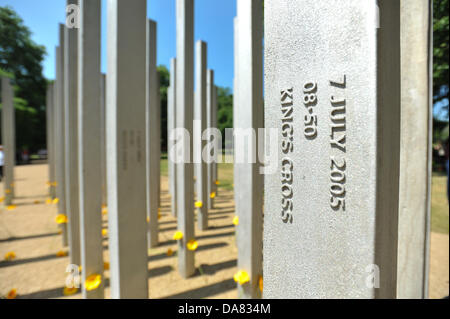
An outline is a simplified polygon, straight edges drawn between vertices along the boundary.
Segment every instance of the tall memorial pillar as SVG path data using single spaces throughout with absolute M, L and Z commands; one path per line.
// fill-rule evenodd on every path
M 399 212 L 398 269 L 397 298 L 428 298 L 430 231 L 431 165 L 432 161 L 431 147 L 432 143 L 432 74 L 433 70 L 432 57 L 432 31 L 432 1 L 428 0 L 411 1 L 401 0 L 401 84 L 401 150 Z
M 264 298 L 395 298 L 397 283 L 397 251 L 400 145 L 400 1 L 383 0 L 375 1 L 346 1 L 332 2 L 324 0 L 309 1 L 265 0 L 265 127 L 279 129 L 278 169 L 274 174 L 265 176 L 264 254 Z
M 55 116 L 55 154 L 59 154 L 55 156 L 56 169 L 55 173 L 56 177 L 56 190 L 58 210 L 58 220 L 60 220 L 59 228 L 62 236 L 62 242 L 64 247 L 68 246 L 68 234 L 66 198 L 66 179 L 65 168 L 66 164 L 65 157 L 65 118 L 64 95 L 64 60 L 65 36 L 64 31 L 65 27 L 63 24 L 59 24 L 59 47 L 56 48 L 56 73 Z
M 79 177 L 78 159 L 79 154 L 78 135 L 78 28 L 74 27 L 70 28 L 65 26 L 64 73 L 65 80 L 64 80 L 65 134 L 65 158 L 66 164 L 65 168 L 66 180 L 66 208 L 68 216 L 68 227 L 69 249 L 70 260 L 71 264 L 81 265 L 80 238 Z M 67 5 L 78 5 L 78 0 L 67 0 Z
M 193 109 L 194 99 L 193 94 L 194 68 L 194 0 L 176 0 L 177 42 L 176 95 L 176 124 L 177 128 L 185 130 L 183 135 L 177 141 L 177 145 L 182 145 L 182 153 L 185 155 L 183 160 L 176 164 L 176 175 L 177 179 L 176 186 L 177 210 L 178 230 L 183 234 L 183 238 L 178 241 L 178 245 L 179 273 L 185 278 L 192 276 L 195 272 L 195 252 L 187 248 L 188 242 L 195 239 L 194 222 L 194 213 L 193 170 L 192 157 Z
M 174 143 L 176 123 L 176 58 L 172 58 L 170 62 L 170 85 L 168 91 L 168 126 L 168 165 L 169 183 L 169 187 L 171 198 L 171 206 L 172 214 L 175 218 L 177 216 L 176 209 L 176 167 L 174 159 L 175 154 Z
M 11 81 L 8 77 L 4 76 L 1 79 L 2 124 L 2 139 L 4 159 L 3 172 L 5 199 L 5 205 L 12 205 L 14 196 L 14 177 L 15 155 L 15 113 L 13 101 L 14 95 L 13 89 Z
M 236 230 L 236 239 L 238 251 L 238 258 L 237 267 L 242 278 L 249 278 L 238 283 L 238 298 L 261 298 L 260 282 L 262 278 L 262 243 L 263 201 L 263 177 L 260 172 L 261 166 L 257 158 L 259 143 L 258 129 L 264 127 L 263 77 L 262 50 L 263 28 L 263 4 L 261 0 L 238 0 L 237 5 L 238 16 L 237 20 L 239 33 L 237 46 L 238 76 L 236 82 L 239 94 L 234 116 L 235 120 L 235 168 L 239 173 L 239 191 L 236 197 L 236 214 L 239 220 Z
M 197 198 L 195 206 L 197 210 L 197 215 L 198 229 L 203 230 L 208 229 L 208 211 L 207 202 L 209 196 L 207 186 L 207 165 L 202 155 L 206 145 L 206 141 L 203 136 L 207 126 L 207 105 L 206 100 L 207 96 L 206 91 L 207 83 L 206 79 L 207 69 L 207 44 L 204 42 L 199 40 L 196 44 L 196 88 L 195 101 L 194 120 L 196 124 L 193 135 L 194 143 L 193 141 L 194 160 L 196 168 L 196 184 L 195 182 Z
M 108 40 L 107 105 L 107 165 L 109 236 L 111 284 L 111 297 L 115 299 L 124 298 L 146 299 L 148 295 L 148 262 L 146 208 L 146 133 L 145 129 L 146 101 L 146 15 L 147 9 L 146 0 L 123 1 L 119 0 L 108 0 L 108 17 L 107 32 Z
M 46 127 L 47 137 L 46 141 L 47 147 L 48 176 L 49 197 L 52 199 L 56 198 L 55 175 L 55 164 L 54 143 L 55 139 L 54 132 L 54 115 L 55 109 L 54 105 L 55 83 L 48 84 L 46 95 Z
M 147 20 L 146 62 L 146 131 L 147 177 L 147 214 L 149 225 L 148 243 L 150 248 L 158 246 L 158 215 L 160 192 L 159 194 L 160 180 L 160 155 L 161 151 L 160 128 L 161 118 L 159 92 L 159 78 L 156 65 L 157 61 L 157 25 L 155 21 L 151 20 Z

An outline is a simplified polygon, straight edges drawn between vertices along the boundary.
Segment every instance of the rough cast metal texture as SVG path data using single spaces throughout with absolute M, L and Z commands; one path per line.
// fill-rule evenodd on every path
M 54 131 L 53 127 L 54 123 L 53 119 L 54 111 L 54 84 L 48 84 L 46 95 L 46 117 L 47 147 L 48 169 L 49 195 L 53 200 L 56 196 L 55 191 L 55 177 L 54 154 Z
M 214 128 L 214 105 L 214 70 L 207 70 L 207 91 L 206 95 L 207 101 L 207 109 L 206 113 L 207 121 L 206 125 L 208 130 L 208 143 L 213 145 L 214 138 L 211 133 L 213 133 L 211 129 Z M 214 171 L 214 162 L 208 162 L 207 165 L 207 209 L 214 209 L 214 199 L 211 195 L 214 191 L 214 176 L 213 178 Z
M 100 86 L 101 75 L 100 70 L 100 43 L 101 21 L 101 0 L 80 0 L 80 28 L 78 32 L 79 39 L 78 58 L 78 73 L 79 77 L 78 90 L 78 113 L 79 151 L 79 187 L 80 227 L 83 294 L 83 298 L 93 298 L 98 299 L 104 297 L 104 277 L 98 289 L 87 291 L 84 284 L 89 275 L 103 275 L 103 249 L 101 205 L 102 201 L 101 128 Z
M 13 194 L 14 184 L 15 149 L 15 113 L 13 103 L 13 89 L 9 78 L 5 76 L 1 78 L 2 115 L 2 138 L 4 158 L 3 174 L 4 176 L 5 205 L 11 205 L 13 201 L 14 193 Z
M 309 1 L 270 0 L 265 2 L 265 93 L 266 101 L 265 116 L 266 128 L 279 128 L 278 171 L 265 177 L 264 256 L 264 298 L 396 298 L 398 192 L 400 121 L 400 2 L 391 0 L 373 1 L 352 0 L 333 2 L 323 0 Z
M 112 298 L 148 298 L 148 270 L 146 204 L 146 160 L 145 141 L 146 77 L 145 73 L 146 57 L 146 0 L 126 2 L 119 0 L 107 0 L 108 21 L 107 25 L 108 45 L 107 104 L 107 151 L 109 239 L 110 251 L 111 293 Z
M 195 102 L 194 119 L 198 125 L 194 129 L 194 146 L 193 144 L 196 170 L 196 200 L 202 204 L 197 209 L 197 215 L 198 229 L 205 230 L 208 228 L 208 213 L 207 200 L 208 196 L 207 191 L 207 165 L 202 156 L 202 153 L 206 145 L 206 141 L 203 137 L 203 133 L 207 127 L 206 123 L 207 119 L 206 108 L 206 84 L 207 62 L 207 44 L 204 42 L 199 40 L 196 44 L 196 87 Z
M 107 183 L 106 160 L 106 155 L 107 157 L 106 150 L 106 74 L 101 74 L 100 81 L 100 106 L 101 110 L 99 124 L 100 122 L 100 129 L 101 143 L 100 147 L 101 157 L 102 184 L 102 205 L 107 206 Z
M 79 185 L 78 162 L 79 151 L 78 138 L 78 41 L 78 29 L 65 27 L 65 47 L 64 74 L 65 78 L 64 85 L 65 125 L 65 134 L 66 186 L 66 207 L 68 215 L 68 230 L 70 263 L 76 265 L 81 265 L 80 238 L 79 203 Z M 67 5 L 73 4 L 78 5 L 78 0 L 67 0 Z
M 262 11 L 263 5 L 261 0 L 238 0 L 237 5 L 239 38 L 238 49 L 238 77 L 237 84 L 239 92 L 239 99 L 236 110 L 236 129 L 244 129 L 250 131 L 257 130 L 264 127 L 263 111 L 264 107 L 263 100 L 263 92 L 262 35 L 263 19 Z M 253 162 L 249 157 L 245 161 L 234 164 L 239 173 L 239 190 L 236 203 L 236 212 L 239 219 L 239 224 L 236 228 L 236 239 L 238 251 L 238 270 L 248 272 L 251 281 L 243 285 L 238 285 L 238 298 L 261 298 L 261 292 L 259 286 L 259 279 L 262 275 L 262 229 L 263 207 L 263 177 L 260 173 L 260 166 L 257 161 Z M 248 150 L 254 150 L 257 154 L 259 145 L 257 135 L 254 139 L 250 138 L 247 143 L 239 143 L 236 147 L 237 154 L 248 154 Z
M 146 138 L 147 170 L 146 174 L 147 182 L 147 215 L 149 223 L 148 245 L 151 248 L 158 246 L 158 218 L 159 198 L 160 170 L 160 105 L 158 91 L 159 91 L 158 76 L 156 65 L 157 57 L 157 25 L 155 21 L 147 20 L 146 64 Z
M 432 103 L 430 98 L 432 89 L 431 79 L 432 65 L 432 55 L 431 51 L 432 43 L 432 2 L 428 0 L 411 1 L 401 0 L 401 43 L 402 53 L 401 60 L 402 78 L 401 99 L 402 103 L 401 112 L 401 154 L 400 177 L 399 218 L 398 275 L 397 298 L 428 298 L 428 292 L 430 217 L 431 162 Z
M 178 228 L 183 234 L 183 239 L 178 241 L 179 272 L 185 278 L 192 276 L 195 272 L 195 252 L 187 249 L 186 245 L 188 241 L 194 239 L 194 207 L 193 184 L 192 144 L 193 122 L 193 88 L 194 74 L 193 70 L 194 60 L 194 0 L 176 0 L 177 37 L 176 100 L 176 123 L 177 128 L 185 129 L 189 136 L 185 136 L 176 142 L 185 144 L 184 150 L 189 156 L 186 161 L 176 164 L 176 179 L 177 177 L 176 187 Z
M 55 160 L 56 162 L 56 178 L 57 186 L 56 193 L 58 200 L 58 214 L 62 214 L 67 215 L 66 202 L 65 179 L 66 181 L 65 168 L 65 118 L 64 95 L 64 52 L 65 44 L 64 25 L 59 23 L 59 46 L 56 50 L 56 81 L 57 89 L 55 103 L 56 108 L 55 117 L 55 135 L 56 139 L 55 146 L 57 155 Z M 64 247 L 68 246 L 68 228 L 66 223 L 58 225 L 62 234 L 62 242 Z
M 176 207 L 176 169 L 174 160 L 173 156 L 174 146 L 174 130 L 176 126 L 176 58 L 172 58 L 170 62 L 170 85 L 168 91 L 168 136 L 168 161 L 169 183 L 171 199 L 171 204 L 172 214 L 175 218 L 177 216 Z

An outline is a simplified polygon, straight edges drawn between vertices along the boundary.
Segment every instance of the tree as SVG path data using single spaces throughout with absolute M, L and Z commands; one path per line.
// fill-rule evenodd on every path
M 12 75 L 12 83 L 14 87 L 14 104 L 16 111 L 16 141 L 17 149 L 27 148 L 31 151 L 35 151 L 40 148 L 44 148 L 46 144 L 46 127 L 45 104 L 47 82 L 42 73 L 42 64 L 46 51 L 44 47 L 36 44 L 31 39 L 31 33 L 14 10 L 9 7 L 0 7 L 0 69 Z
M 162 151 L 167 151 L 167 143 L 168 139 L 167 128 L 167 94 L 168 88 L 170 84 L 170 73 L 164 65 L 160 65 L 157 69 L 159 75 L 160 87 L 161 124 L 161 147 Z
M 448 16 L 449 8 L 449 0 L 434 0 L 433 5 L 434 16 L 433 19 L 433 78 L 434 81 L 433 86 L 433 100 L 434 104 L 441 103 L 444 105 L 445 116 L 448 117 L 449 105 L 449 14 Z

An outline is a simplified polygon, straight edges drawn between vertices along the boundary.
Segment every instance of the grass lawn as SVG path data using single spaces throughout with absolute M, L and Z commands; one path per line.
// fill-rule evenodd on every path
M 431 219 L 431 230 L 434 232 L 449 234 L 449 205 L 447 199 L 446 176 L 438 175 L 434 174 L 432 178 L 432 195 L 431 204 L 432 208 Z M 218 171 L 220 187 L 230 190 L 233 190 L 233 164 L 225 163 L 221 163 L 218 165 L 219 173 Z M 161 174 L 167 177 L 168 171 L 168 163 L 167 159 L 161 159 Z
M 446 176 L 438 175 L 433 175 L 432 180 L 432 187 L 431 210 L 432 210 L 431 217 L 431 228 L 432 232 L 436 232 L 440 233 L 449 234 L 449 206 L 447 198 L 447 180 Z

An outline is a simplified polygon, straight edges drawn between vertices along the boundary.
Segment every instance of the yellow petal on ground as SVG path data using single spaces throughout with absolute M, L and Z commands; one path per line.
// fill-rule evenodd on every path
M 181 240 L 183 237 L 183 233 L 181 231 L 177 231 L 173 236 L 173 239 L 176 240 Z
M 35 204 L 40 204 L 40 201 L 39 200 L 35 200 L 34 203 Z
M 56 199 L 53 199 L 52 203 L 54 204 L 58 204 L 59 202 L 59 198 L 54 198 Z
M 109 262 L 105 262 L 103 263 L 104 267 L 104 270 L 109 270 L 110 268 L 110 263 Z
M 173 250 L 169 248 L 167 251 L 167 256 L 169 256 L 169 257 L 173 255 Z
M 55 219 L 56 223 L 59 224 L 66 224 L 68 221 L 68 219 L 66 215 L 62 214 L 58 214 Z
M 242 285 L 250 281 L 250 278 L 247 272 L 242 270 L 239 270 L 234 276 L 234 281 Z
M 5 259 L 5 261 L 11 261 L 15 259 L 16 257 L 16 256 L 15 252 L 11 251 L 9 252 L 7 252 L 4 257 Z
M 17 289 L 13 288 L 15 289 L 11 289 L 6 296 L 6 299 L 15 299 L 17 296 Z
M 68 255 L 67 252 L 63 251 L 58 251 L 56 254 L 57 257 L 64 257 Z
M 203 202 L 201 201 L 196 201 L 195 203 L 195 207 L 198 208 L 202 208 L 203 206 Z
M 101 275 L 97 274 L 93 274 L 86 278 L 85 283 L 85 289 L 88 291 L 92 291 L 96 289 L 100 286 L 102 279 Z
M 0 197 L 0 203 L 2 203 L 5 199 L 5 197 Z
M 7 210 L 10 211 L 15 209 L 18 207 L 15 205 L 9 205 L 8 207 L 7 205 Z
M 216 197 L 216 192 L 212 192 L 210 195 L 210 198 L 213 199 Z
M 148 217 L 146 219 L 148 224 L 150 222 L 150 218 Z
M 52 199 L 48 198 L 50 199 L 46 199 L 46 204 L 52 204 L 53 200 L 52 202 Z
M 233 225 L 238 226 L 239 224 L 239 217 L 237 216 L 236 215 L 233 219 Z
M 108 230 L 106 229 L 102 229 L 102 236 L 106 237 L 108 234 Z
M 195 251 L 198 247 L 198 242 L 194 239 L 191 240 L 190 239 L 186 245 L 187 249 L 191 251 Z
M 220 185 L 220 183 L 218 180 L 216 181 L 215 182 L 216 185 Z
M 261 275 L 259 278 L 259 288 L 262 294 L 263 290 L 263 278 Z
M 9 189 L 5 189 L 5 194 L 11 194 L 11 190 Z
M 102 215 L 106 215 L 108 212 L 108 210 L 106 206 L 104 207 L 102 207 Z
M 63 290 L 63 294 L 66 296 L 68 296 L 76 294 L 78 291 L 78 289 L 74 287 L 73 288 L 65 287 Z
M 159 221 L 162 217 L 161 210 L 162 209 L 158 208 L 158 219 Z

